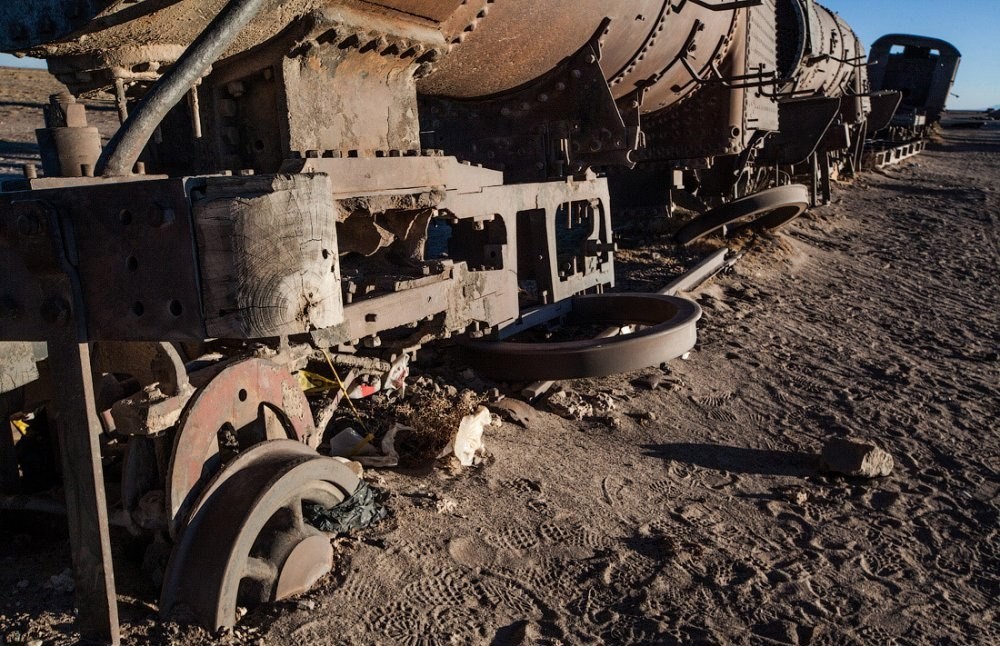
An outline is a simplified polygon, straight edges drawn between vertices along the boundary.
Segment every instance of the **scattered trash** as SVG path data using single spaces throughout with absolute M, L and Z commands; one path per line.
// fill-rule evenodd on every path
M 301 388 L 305 394 L 317 394 L 340 390 L 337 382 L 319 374 L 305 370 L 300 370 L 295 375 Z
M 330 455 L 351 458 L 361 455 L 377 455 L 377 450 L 370 444 L 373 438 L 372 434 L 366 437 L 361 435 L 351 428 L 347 428 L 336 435 L 329 441 Z
M 457 510 L 457 503 L 455 500 L 448 498 L 441 498 L 436 503 L 436 509 L 439 514 L 454 514 Z
M 379 392 L 383 386 L 380 378 L 370 375 L 361 375 L 352 385 L 348 391 L 348 397 L 353 400 L 358 400 L 367 398 Z
M 410 427 L 398 424 L 393 425 L 383 438 L 380 445 L 382 451 L 382 455 L 358 455 L 354 456 L 357 462 L 366 467 L 393 467 L 399 465 L 399 455 L 395 448 L 395 442 L 396 434 L 401 430 L 415 430 Z
M 387 492 L 372 487 L 362 480 L 353 494 L 341 503 L 331 508 L 308 502 L 303 505 L 305 519 L 311 525 L 324 532 L 339 534 L 347 533 L 352 530 L 365 528 L 383 519 L 389 514 L 384 502 L 389 497 Z
M 404 353 L 398 358 L 392 364 L 384 379 L 384 390 L 388 392 L 396 391 L 401 396 L 405 395 L 406 381 L 410 373 L 409 366 L 410 355 Z
M 892 456 L 885 451 L 870 443 L 857 440 L 835 438 L 828 441 L 823 448 L 821 456 L 821 471 L 848 476 L 870 478 L 881 477 L 890 475 L 894 465 Z
M 473 414 L 463 417 L 460 423 L 459 428 L 454 438 L 438 457 L 442 458 L 452 453 L 463 466 L 471 466 L 482 461 L 484 450 L 482 438 L 484 428 L 492 422 L 492 417 L 487 407 L 479 406 Z

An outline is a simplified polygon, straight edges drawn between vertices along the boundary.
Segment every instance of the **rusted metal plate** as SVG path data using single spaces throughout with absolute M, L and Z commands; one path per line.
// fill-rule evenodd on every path
M 661 363 L 680 356 L 694 347 L 697 337 L 696 324 L 701 316 L 701 309 L 695 302 L 684 298 L 654 294 L 602 294 L 574 298 L 571 319 L 586 323 L 625 326 L 635 324 L 647 326 L 635 333 L 618 337 L 556 343 L 523 343 L 507 341 L 496 342 L 486 341 L 469 343 L 465 347 L 466 358 L 475 370 L 494 379 L 509 381 L 555 380 L 605 376 L 639 369 Z
M 71 314 L 74 298 L 56 285 L 73 275 L 77 278 L 85 312 L 86 329 L 83 338 L 107 340 L 176 340 L 205 338 L 189 209 L 183 180 L 156 180 L 122 185 L 102 184 L 0 194 L 0 265 L 6 269 L 0 291 L 14 314 L 0 322 L 0 339 L 43 340 L 54 335 Z
M 868 130 L 871 133 L 875 133 L 889 126 L 896 112 L 900 105 L 903 96 L 902 92 L 889 90 L 885 91 L 877 92 L 872 93 L 870 97 L 872 109 L 869 119 Z
M 132 183 L 125 189 L 113 185 L 89 187 L 63 191 L 60 206 L 67 213 L 67 222 L 76 245 L 80 283 L 87 312 L 88 338 L 107 340 L 199 340 L 206 337 L 203 325 L 191 220 L 184 181 L 180 179 Z
M 175 534 L 187 520 L 187 512 L 205 484 L 222 466 L 223 458 L 220 447 L 220 432 L 228 431 L 241 444 L 268 439 L 291 438 L 307 444 L 315 430 L 312 415 L 307 402 L 298 384 L 286 370 L 270 362 L 258 359 L 248 359 L 226 367 L 194 395 L 182 415 L 174 442 L 166 489 L 171 531 Z M 245 429 L 258 422 L 258 427 L 242 434 Z
M 758 156 L 758 161 L 763 164 L 793 165 L 805 162 L 816 150 L 836 118 L 841 106 L 841 99 L 834 97 L 817 97 L 783 101 L 779 105 L 779 130 L 766 140 Z

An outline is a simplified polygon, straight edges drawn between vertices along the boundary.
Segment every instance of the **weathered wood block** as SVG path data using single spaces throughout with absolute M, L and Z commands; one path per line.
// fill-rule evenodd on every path
M 343 320 L 336 227 L 336 212 L 329 176 L 299 174 L 220 178 L 212 178 L 205 187 L 205 195 L 193 205 L 195 233 L 198 250 L 205 321 L 209 336 L 221 338 L 259 338 L 307 332 L 340 324 Z

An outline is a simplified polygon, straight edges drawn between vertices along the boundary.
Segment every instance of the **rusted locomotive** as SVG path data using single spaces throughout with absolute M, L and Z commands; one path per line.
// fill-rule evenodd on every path
M 869 144 L 865 162 L 867 167 L 879 167 L 896 163 L 921 152 L 925 147 L 928 135 L 940 121 L 956 77 L 961 59 L 960 51 L 949 43 L 939 39 L 911 35 L 891 34 L 880 38 L 873 44 L 869 59 L 870 74 L 872 87 L 884 92 L 898 92 L 901 96 L 898 108 L 889 122 L 874 135 L 874 140 Z
M 800 214 L 828 185 L 830 169 L 854 171 L 867 132 L 889 122 L 893 100 L 869 94 L 861 44 L 839 17 L 809 0 L 646 0 L 610 3 L 593 0 L 52 0 L 0 5 L 0 49 L 42 57 L 69 92 L 52 97 L 39 137 L 43 173 L 31 168 L 0 191 L 0 341 L 5 341 L 0 372 L 5 417 L 49 399 L 59 443 L 83 634 L 118 640 L 108 519 L 172 547 L 160 601 L 164 614 L 184 605 L 211 629 L 233 625 L 238 605 L 282 599 L 307 589 L 332 567 L 330 542 L 303 519 L 303 504 L 334 506 L 352 494 L 358 481 L 341 463 L 317 454 L 323 434 L 293 374 L 318 352 L 352 379 L 397 385 L 420 345 L 456 334 L 484 345 L 567 315 L 642 330 L 599 342 L 524 346 L 513 360 L 479 362 L 479 369 L 502 379 L 551 379 L 598 375 L 660 363 L 692 348 L 700 311 L 693 301 L 669 296 L 604 293 L 614 285 L 612 212 L 671 207 L 674 191 L 686 190 L 713 207 L 678 234 L 687 243 L 742 217 L 774 229 Z M 105 146 L 87 120 L 81 98 L 112 97 L 122 125 Z M 6 495 L 24 484 L 4 431 L 0 465 Z M 101 459 L 119 463 L 120 482 L 107 482 Z M 815 194 L 792 180 L 811 175 Z M 41 378 L 35 365 L 47 353 Z

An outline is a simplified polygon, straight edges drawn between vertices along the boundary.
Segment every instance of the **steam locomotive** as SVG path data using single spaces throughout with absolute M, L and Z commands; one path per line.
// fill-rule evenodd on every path
M 889 89 L 873 93 L 863 46 L 842 18 L 811 0 L 503 0 L 48 0 L 0 5 L 0 49 L 42 58 L 67 91 L 52 97 L 39 133 L 42 173 L 32 166 L 0 191 L 0 372 L 5 418 L 26 408 L 42 354 L 60 446 L 83 634 L 118 639 L 108 532 L 109 519 L 135 532 L 164 537 L 172 547 L 160 601 L 164 614 L 185 605 L 210 629 L 233 625 L 238 606 L 281 599 L 307 589 L 333 566 L 329 540 L 303 520 L 303 504 L 336 505 L 351 495 L 359 482 L 342 464 L 316 452 L 324 436 L 294 375 L 318 351 L 346 375 L 341 386 L 399 383 L 419 346 L 456 335 L 466 340 L 477 370 L 501 380 L 563 379 L 637 369 L 678 356 L 694 346 L 699 309 L 692 301 L 674 296 L 614 294 L 615 217 L 672 216 L 678 195 L 697 198 L 705 210 L 676 233 L 684 245 L 740 220 L 774 230 L 829 197 L 831 177 L 860 171 L 866 139 L 891 126 L 902 94 L 891 61 L 881 79 Z M 540 324 L 574 316 L 587 321 L 642 329 L 596 343 L 524 345 L 506 361 L 492 347 Z M 108 143 L 88 124 L 84 100 L 112 100 L 122 125 Z M 0 444 L 0 468 L 5 494 L 23 485 L 8 441 Z M 102 459 L 120 459 L 121 480 L 106 501 Z

